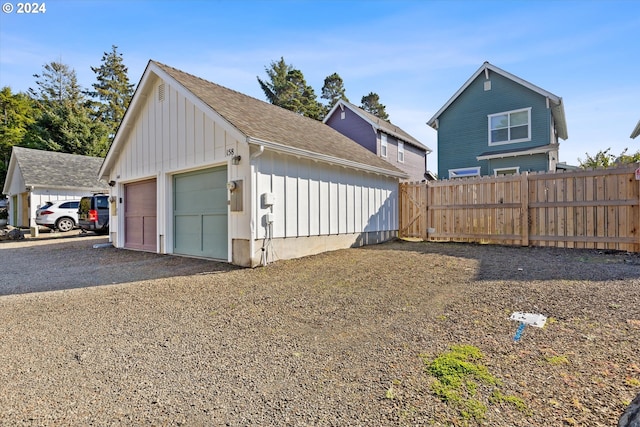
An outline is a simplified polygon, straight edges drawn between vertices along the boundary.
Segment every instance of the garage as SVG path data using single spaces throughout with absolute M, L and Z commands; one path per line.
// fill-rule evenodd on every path
M 174 253 L 179 254 L 226 260 L 228 259 L 228 224 L 227 217 L 228 213 L 227 194 L 227 166 L 218 167 L 175 175 L 173 179 L 174 195 L 173 199 L 174 235 Z
M 157 248 L 157 204 L 156 179 L 142 181 L 133 183 L 125 184 L 124 188 L 125 200 L 125 210 L 124 214 L 125 230 L 125 248 L 156 252 Z

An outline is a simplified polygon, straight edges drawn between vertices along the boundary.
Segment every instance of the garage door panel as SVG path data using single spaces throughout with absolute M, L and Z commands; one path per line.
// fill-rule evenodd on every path
M 226 184 L 227 180 L 227 167 L 218 167 L 210 169 L 182 174 L 174 176 L 174 253 L 221 259 L 228 259 L 228 221 L 227 216 L 228 209 Z
M 199 215 L 176 215 L 174 220 L 175 230 L 175 235 L 174 239 L 176 251 L 186 254 L 195 254 L 201 251 L 201 221 Z
M 157 251 L 157 202 L 156 179 L 130 183 L 125 185 L 125 207 L 124 211 L 125 239 L 125 248 L 153 251 Z
M 211 257 L 218 258 L 226 258 L 226 246 L 222 252 L 217 242 L 227 241 L 227 219 L 226 215 L 204 215 L 202 219 L 203 221 L 203 251 L 212 254 Z

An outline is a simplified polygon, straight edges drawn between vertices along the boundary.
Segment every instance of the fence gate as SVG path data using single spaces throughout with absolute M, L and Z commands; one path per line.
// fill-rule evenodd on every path
M 400 197 L 399 210 L 400 228 L 399 233 L 400 237 L 415 237 L 424 239 L 427 234 L 427 186 L 423 183 L 400 183 Z

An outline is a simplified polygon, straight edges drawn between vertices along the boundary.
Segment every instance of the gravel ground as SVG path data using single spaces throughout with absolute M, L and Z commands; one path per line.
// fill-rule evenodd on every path
M 78 238 L 52 241 L 0 243 L 0 397 L 0 426 L 162 425 L 297 426 L 469 425 L 510 426 L 614 426 L 628 403 L 640 392 L 640 256 L 632 254 L 596 251 L 406 242 L 400 241 L 279 262 L 258 269 L 238 269 L 223 263 L 106 248 L 92 249 L 101 238 Z M 484 357 L 476 359 L 498 383 L 466 382 L 467 388 L 457 399 L 434 396 L 435 379 L 426 366 L 455 345 L 477 346 Z M 514 310 L 548 315 L 545 328 L 526 327 L 519 341 L 513 341 L 518 323 L 508 319 Z M 470 401 L 478 401 L 484 409 L 471 418 L 465 409 Z M 514 399 L 489 399 L 497 391 Z

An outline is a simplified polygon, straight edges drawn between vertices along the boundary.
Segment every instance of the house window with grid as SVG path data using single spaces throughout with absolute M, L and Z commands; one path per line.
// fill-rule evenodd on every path
M 404 163 L 404 142 L 400 141 L 398 141 L 398 157 L 397 159 L 399 163 Z
M 489 145 L 495 145 L 504 144 L 527 141 L 531 139 L 531 108 L 527 108 L 494 114 L 488 116 L 489 138 Z
M 385 134 L 381 134 L 381 145 L 380 154 L 381 156 L 386 158 L 387 156 L 387 135 Z

